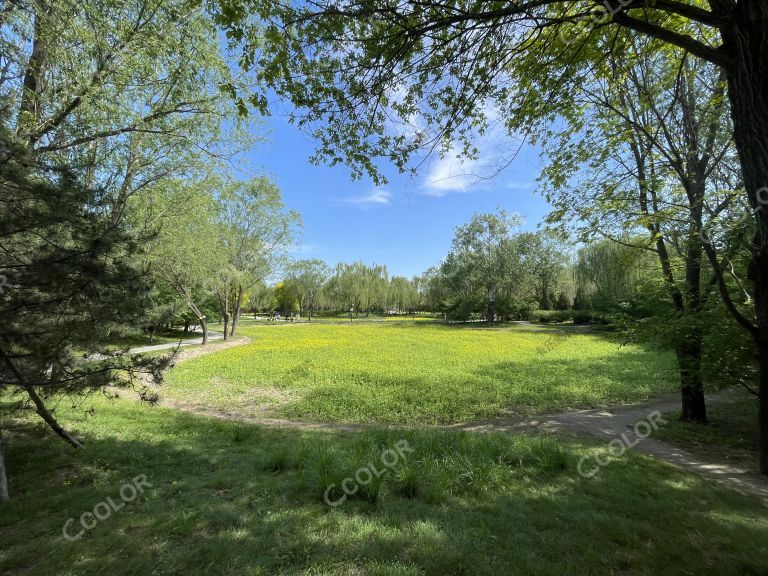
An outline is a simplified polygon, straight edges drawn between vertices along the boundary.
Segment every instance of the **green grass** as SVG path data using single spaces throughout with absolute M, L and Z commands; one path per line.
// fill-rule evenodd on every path
M 759 469 L 759 452 L 757 419 L 758 409 L 757 397 L 745 392 L 732 399 L 711 403 L 707 407 L 709 423 L 705 425 L 681 422 L 679 411 L 663 415 L 668 423 L 655 432 L 653 436 L 680 446 L 693 453 L 716 462 L 727 463 L 757 473 Z
M 319 324 L 243 326 L 239 333 L 253 338 L 251 343 L 180 364 L 169 373 L 163 395 L 254 416 L 274 416 L 325 421 L 395 423 L 451 423 L 496 416 L 508 410 L 526 414 L 635 401 L 675 389 L 676 379 L 673 357 L 636 346 L 621 346 L 607 334 L 582 330 L 542 326 L 489 329 L 477 326 L 446 326 L 426 322 L 335 325 Z
M 602 448 L 543 437 L 510 437 L 453 432 L 373 431 L 356 435 L 257 428 L 118 401 L 97 400 L 95 416 L 73 422 L 87 446 L 82 452 L 69 449 L 35 424 L 21 423 L 6 431 L 12 500 L 0 512 L 0 573 L 56 576 L 121 575 L 454 575 L 711 574 L 741 576 L 765 574 L 768 567 L 768 514 L 756 502 L 648 458 L 630 454 L 613 460 L 592 480 L 581 479 L 573 470 L 579 456 Z M 381 463 L 382 451 L 405 439 L 413 450 L 376 483 L 335 509 L 324 504 L 322 495 L 329 482 L 337 483 L 364 465 Z M 152 486 L 138 499 L 99 523 L 76 543 L 62 538 L 62 526 L 109 497 L 116 499 L 123 481 L 143 473 Z M 72 412 L 60 410 L 59 417 L 72 426 Z

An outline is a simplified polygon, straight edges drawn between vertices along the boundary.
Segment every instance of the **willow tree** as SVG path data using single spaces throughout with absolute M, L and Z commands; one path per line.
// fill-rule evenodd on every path
M 222 258 L 214 284 L 214 289 L 218 297 L 224 325 L 224 339 L 234 336 L 244 300 L 248 291 L 271 275 L 287 263 L 287 251 L 295 244 L 301 225 L 300 214 L 284 207 L 279 188 L 269 178 L 262 176 L 245 181 L 223 180 L 214 195 L 218 204 L 217 222 L 218 236 Z
M 170 288 L 194 316 L 202 331 L 202 345 L 208 344 L 208 319 L 205 313 L 204 301 L 210 294 L 213 281 L 224 257 L 222 247 L 219 242 L 219 207 L 211 191 L 217 179 L 209 178 L 198 181 L 168 180 L 157 184 L 132 201 L 128 210 L 130 218 L 136 228 L 148 227 L 155 232 L 148 242 L 143 257 L 149 273 L 161 284 Z
M 465 224 L 456 228 L 451 251 L 454 257 L 450 260 L 457 262 L 458 275 L 464 277 L 473 286 L 482 288 L 486 302 L 486 317 L 488 325 L 492 326 L 496 316 L 495 305 L 497 294 L 507 281 L 511 248 L 512 233 L 521 223 L 519 216 L 500 210 L 494 214 L 476 214 Z
M 256 72 L 258 77 L 297 107 L 296 122 L 314 133 L 319 143 L 315 159 L 348 164 L 357 177 L 367 172 L 380 182 L 377 160 L 383 157 L 405 171 L 416 153 L 422 150 L 458 148 L 468 154 L 475 152 L 473 137 L 488 126 L 487 104 L 492 103 L 510 128 L 520 127 L 519 119 L 526 117 L 543 90 L 521 91 L 552 63 L 569 62 L 568 73 L 543 88 L 549 100 L 560 100 L 563 111 L 573 107 L 568 94 L 588 71 L 593 55 L 583 53 L 595 31 L 621 29 L 654 38 L 723 69 L 734 135 L 744 181 L 744 198 L 754 212 L 755 232 L 751 245 L 750 277 L 754 283 L 755 319 L 743 322 L 760 349 L 760 415 L 761 471 L 768 473 L 768 339 L 768 95 L 768 0 L 710 0 L 706 3 L 678 0 L 610 0 L 596 1 L 524 0 L 500 2 L 358 0 L 330 1 L 219 0 L 210 3 L 218 23 L 226 27 L 229 39 L 243 46 L 241 65 Z M 536 54 L 535 67 L 519 65 L 522 56 Z M 610 40 L 597 46 L 605 54 L 614 49 Z M 253 103 L 264 103 L 264 94 L 253 94 Z
M 324 261 L 317 259 L 307 259 L 295 261 L 289 265 L 286 281 L 293 285 L 298 301 L 300 314 L 307 313 L 308 321 L 311 321 L 313 311 L 315 307 L 320 294 L 330 274 L 330 269 Z

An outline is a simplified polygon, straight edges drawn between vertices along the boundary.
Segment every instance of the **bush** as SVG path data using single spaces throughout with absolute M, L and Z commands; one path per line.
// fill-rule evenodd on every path
M 559 323 L 572 322 L 575 324 L 610 324 L 613 316 L 607 313 L 588 310 L 536 310 L 531 313 L 529 320 L 542 323 Z

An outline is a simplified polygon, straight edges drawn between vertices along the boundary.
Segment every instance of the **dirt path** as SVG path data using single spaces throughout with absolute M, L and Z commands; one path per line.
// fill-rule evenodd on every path
M 207 344 L 206 346 L 185 350 L 178 352 L 174 360 L 174 365 L 184 361 L 214 352 L 215 352 L 250 343 L 251 339 L 247 337 L 238 337 L 233 340 L 221 341 L 215 344 Z
M 681 405 L 676 395 L 652 403 L 604 409 L 580 410 L 542 416 L 534 419 L 501 418 L 458 425 L 449 428 L 480 432 L 504 432 L 511 433 L 542 432 L 594 437 L 609 442 L 619 442 L 635 450 L 668 462 L 682 469 L 694 472 L 717 481 L 730 488 L 749 495 L 758 497 L 768 507 L 768 482 L 751 474 L 746 470 L 729 465 L 704 459 L 674 445 L 654 438 L 651 425 L 663 413 L 679 410 Z M 706 396 L 708 403 L 727 402 L 746 392 L 739 388 L 734 388 Z

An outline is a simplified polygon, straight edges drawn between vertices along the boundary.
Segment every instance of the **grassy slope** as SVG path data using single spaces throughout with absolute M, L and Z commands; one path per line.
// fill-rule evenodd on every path
M 572 468 L 579 455 L 596 448 L 544 439 L 456 433 L 382 432 L 354 435 L 261 429 L 133 404 L 98 400 L 95 417 L 75 423 L 87 449 L 75 452 L 26 423 L 11 431 L 8 458 L 13 499 L 0 513 L 0 573 L 65 576 L 154 574 L 217 575 L 355 575 L 359 574 L 424 575 L 712 574 L 742 576 L 765 574 L 768 564 L 768 514 L 754 502 L 649 459 L 630 454 L 609 464 L 592 480 L 579 479 Z M 375 497 L 353 500 L 331 510 L 320 497 L 327 482 L 339 480 L 370 461 L 377 462 L 379 450 L 404 437 L 415 450 L 387 476 Z M 123 480 L 143 473 L 154 486 L 142 497 L 102 522 L 77 543 L 64 540 L 60 533 L 66 518 L 77 517 L 107 497 L 116 497 Z M 59 416 L 72 422 L 65 410 Z
M 253 338 L 253 343 L 182 364 L 169 373 L 165 395 L 254 415 L 270 415 L 331 421 L 397 423 L 451 423 L 498 415 L 510 407 L 522 413 L 539 413 L 573 407 L 612 404 L 642 399 L 674 389 L 676 377 L 671 356 L 633 346 L 621 347 L 606 335 L 565 331 L 557 328 L 507 328 L 491 330 L 478 327 L 453 327 L 424 323 L 352 324 L 348 325 L 302 325 L 244 326 L 240 332 Z

